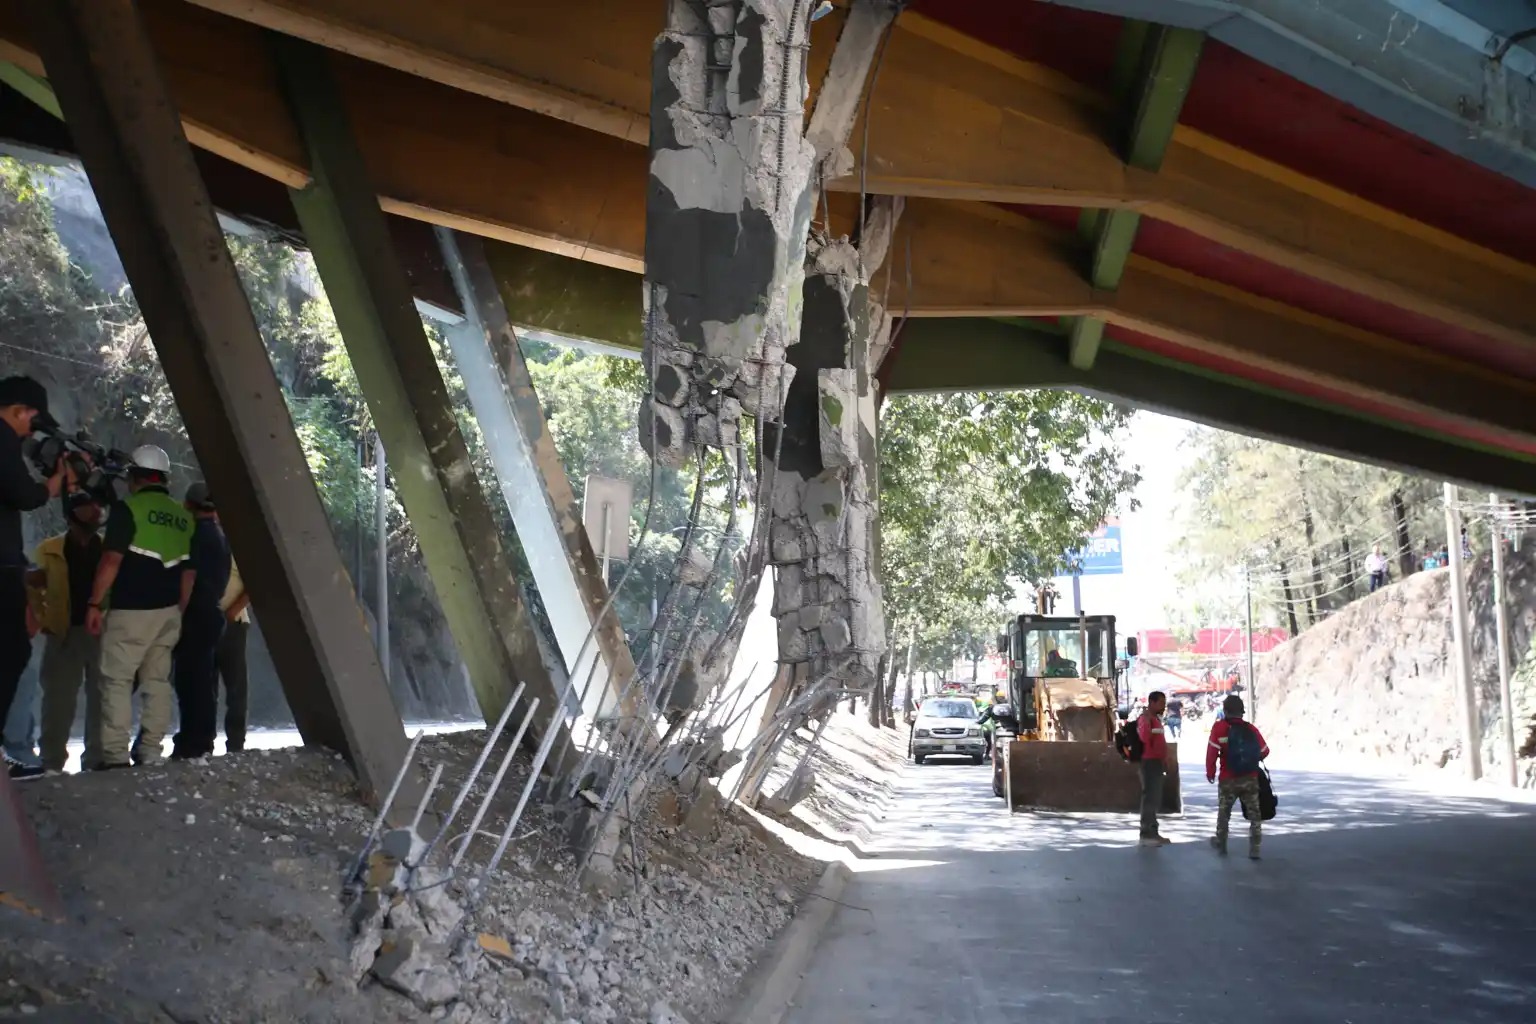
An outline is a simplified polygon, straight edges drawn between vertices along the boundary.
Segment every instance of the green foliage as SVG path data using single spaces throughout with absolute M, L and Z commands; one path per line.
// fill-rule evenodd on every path
M 639 442 L 636 415 L 644 378 L 639 361 L 525 341 L 523 351 L 561 460 L 578 495 L 588 474 L 628 480 L 633 488 L 630 537 L 639 539 L 654 478 L 655 500 L 647 533 L 638 545 L 632 542 L 633 567 L 616 603 L 619 617 L 632 635 L 649 624 L 651 599 L 664 601 L 694 495 L 694 474 L 654 468 Z M 720 544 L 727 517 L 720 509 L 730 494 L 723 460 L 712 456 L 703 481 L 709 507 L 703 514 L 704 527 L 695 543 L 711 556 Z M 716 628 L 725 620 L 730 592 L 723 579 L 706 600 L 703 622 Z M 738 517 L 721 563 L 728 576 L 730 554 L 740 548 L 750 513 L 738 502 Z M 625 567 L 616 564 L 612 571 L 615 583 Z
M 956 652 L 981 648 L 996 632 L 1016 585 L 1041 583 L 1060 571 L 1066 550 L 1076 546 L 1117 506 L 1123 507 L 1140 477 L 1125 465 L 1115 434 L 1127 424 L 1128 412 L 1098 400 L 1062 390 L 896 397 L 887 403 L 880 424 L 881 563 L 889 624 L 899 640 L 917 623 L 919 667 L 945 669 Z
M 1189 608 L 1168 610 L 1172 616 L 1209 623 L 1212 614 L 1231 622 L 1244 573 L 1252 578 L 1257 618 L 1301 630 L 1366 592 L 1363 560 L 1378 543 L 1389 560 L 1393 579 L 1413 572 L 1425 548 L 1440 546 L 1444 529 L 1437 484 L 1426 479 L 1217 430 L 1204 429 L 1193 432 L 1185 443 L 1195 455 L 1180 478 L 1182 549 L 1175 553 L 1179 578 L 1187 587 Z M 1208 586 L 1212 579 L 1228 580 L 1224 597 Z

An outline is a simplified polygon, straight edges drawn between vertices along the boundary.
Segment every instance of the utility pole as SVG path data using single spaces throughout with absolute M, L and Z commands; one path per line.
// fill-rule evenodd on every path
M 1251 573 L 1251 568 L 1245 568 L 1246 642 L 1246 656 L 1248 673 L 1249 713 L 1250 721 L 1256 721 L 1257 715 L 1256 682 L 1253 645 L 1253 619 Z
M 388 574 L 387 493 L 387 466 L 384 446 L 380 437 L 376 434 L 374 446 L 376 483 L 375 521 L 377 545 L 376 615 L 378 655 L 385 679 L 390 680 L 390 642 Z
M 1459 498 L 1457 486 L 1448 482 L 1444 486 L 1444 497 L 1451 594 L 1453 643 L 1455 647 L 1457 679 L 1461 699 L 1463 743 L 1470 778 L 1476 782 L 1482 775 L 1479 715 L 1471 666 L 1471 648 L 1468 627 L 1468 606 L 1460 530 L 1461 518 L 1457 505 Z
M 1504 532 L 1500 526 L 1497 514 L 1501 506 L 1497 493 L 1490 493 L 1493 593 L 1496 618 L 1498 670 L 1499 676 L 1503 748 L 1508 783 L 1513 787 L 1518 785 L 1518 769 L 1516 758 L 1511 687 L 1511 664 L 1508 615 L 1505 601 L 1504 558 Z

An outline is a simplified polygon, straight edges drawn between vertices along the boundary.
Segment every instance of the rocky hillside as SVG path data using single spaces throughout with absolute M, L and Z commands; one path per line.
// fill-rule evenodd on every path
M 1275 747 L 1371 758 L 1395 767 L 1443 767 L 1460 763 L 1463 756 L 1450 617 L 1449 569 L 1414 574 L 1344 608 L 1327 620 L 1262 658 L 1257 666 L 1258 721 Z M 1506 592 L 1511 626 L 1517 747 L 1521 747 L 1521 784 L 1536 787 L 1536 627 L 1536 537 L 1528 537 L 1506 558 Z M 1503 760 L 1490 557 L 1484 553 L 1473 560 L 1469 574 L 1474 676 L 1479 696 L 1483 761 L 1488 774 L 1501 778 Z

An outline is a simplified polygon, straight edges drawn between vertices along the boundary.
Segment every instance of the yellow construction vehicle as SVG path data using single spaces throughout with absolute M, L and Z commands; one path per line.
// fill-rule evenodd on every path
M 1071 811 L 1135 811 L 1139 808 L 1140 782 L 1137 766 L 1124 760 L 1114 747 L 1123 663 L 1116 661 L 1115 616 L 1101 615 L 1071 617 L 1025 614 L 1012 619 L 997 643 L 1008 664 L 1007 705 L 993 710 L 998 725 L 993 746 L 993 792 L 1006 799 L 1012 811 L 1028 808 Z M 1176 743 L 1169 743 L 1169 776 L 1164 791 L 1164 813 L 1176 813 L 1182 808 L 1178 783 Z M 1127 639 L 1128 655 L 1137 655 L 1135 637 Z

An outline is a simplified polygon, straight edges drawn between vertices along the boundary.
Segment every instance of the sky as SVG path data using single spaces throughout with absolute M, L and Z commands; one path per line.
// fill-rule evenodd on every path
M 1121 511 L 1123 575 L 1082 578 L 1083 611 L 1092 614 L 1114 614 L 1117 618 L 1117 631 L 1122 637 L 1136 631 L 1167 626 L 1166 605 L 1177 604 L 1178 592 L 1171 569 L 1178 536 L 1178 477 L 1192 456 L 1181 443 L 1194 427 L 1190 422 L 1144 411 L 1134 413 L 1125 442 L 1128 461 L 1140 467 L 1142 479 L 1134 494 L 1141 506 L 1134 511 Z M 1071 614 L 1071 578 L 1057 579 L 1056 586 L 1061 596 L 1055 610 Z

